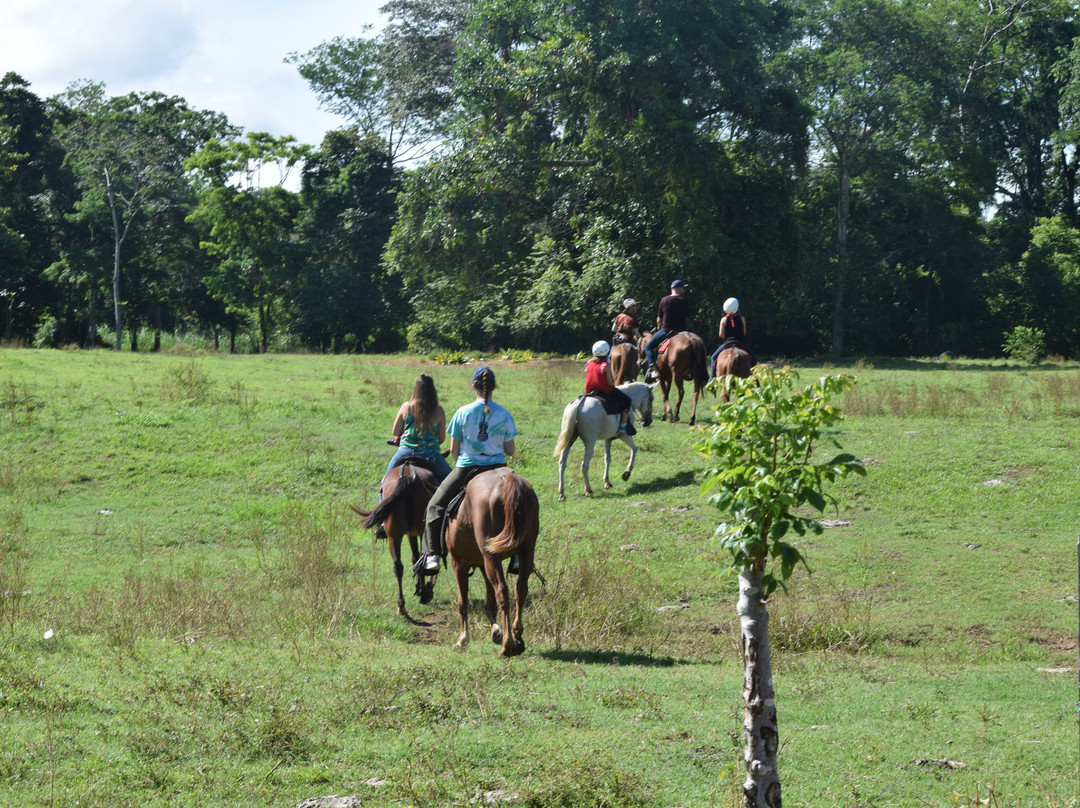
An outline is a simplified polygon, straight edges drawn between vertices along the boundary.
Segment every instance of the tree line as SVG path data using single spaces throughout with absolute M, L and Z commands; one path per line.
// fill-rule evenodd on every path
M 288 55 L 322 106 L 346 122 L 315 147 L 264 133 L 244 133 L 219 113 L 191 108 L 184 99 L 151 92 L 109 97 L 103 84 L 83 80 L 44 100 L 14 71 L 0 81 L 0 313 L 5 343 L 138 346 L 139 334 L 197 333 L 236 351 L 238 335 L 260 351 L 275 346 L 322 351 L 358 351 L 513 348 L 573 353 L 605 334 L 624 297 L 642 300 L 645 325 L 674 277 L 688 283 L 694 329 L 713 341 L 724 298 L 739 297 L 758 354 L 996 355 L 1015 328 L 1043 335 L 1049 353 L 1080 356 L 1080 20 L 1076 2 L 1060 0 L 687 0 L 677 3 L 631 0 L 392 0 L 382 8 L 387 26 Z

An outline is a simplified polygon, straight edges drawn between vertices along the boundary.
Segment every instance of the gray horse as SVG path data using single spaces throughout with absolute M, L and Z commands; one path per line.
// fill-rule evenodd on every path
M 628 444 L 631 451 L 629 464 L 622 476 L 623 481 L 628 480 L 634 465 L 637 450 L 632 436 L 618 432 L 619 418 L 617 414 L 607 414 L 599 400 L 590 396 L 581 396 L 568 404 L 564 410 L 561 429 L 554 453 L 559 459 L 559 477 L 558 494 L 559 501 L 565 500 L 564 479 L 568 456 L 573 443 L 580 436 L 584 445 L 584 456 L 582 467 L 586 495 L 592 495 L 588 474 L 589 467 L 597 440 L 604 440 L 604 488 L 611 488 L 609 474 L 611 447 L 612 441 L 618 438 Z M 631 399 L 632 411 L 640 413 L 640 425 L 647 428 L 652 422 L 653 386 L 638 381 L 618 386 Z

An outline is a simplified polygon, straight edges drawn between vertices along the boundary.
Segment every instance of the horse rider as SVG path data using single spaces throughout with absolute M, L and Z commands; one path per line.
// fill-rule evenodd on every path
M 632 403 L 628 395 L 615 386 L 611 364 L 608 359 L 611 348 L 607 341 L 596 341 L 592 347 L 593 356 L 586 364 L 586 379 L 585 390 L 586 394 L 596 397 L 602 404 L 607 414 L 616 414 L 620 415 L 619 433 L 625 433 L 631 436 L 636 435 L 636 429 L 628 422 Z
M 613 345 L 628 341 L 633 342 L 638 334 L 638 323 L 637 318 L 638 302 L 631 298 L 623 300 L 623 311 L 618 314 L 613 321 L 612 328 L 613 335 L 612 340 Z
M 496 388 L 494 372 L 486 366 L 480 366 L 474 373 L 471 384 L 476 400 L 457 409 L 446 430 L 451 438 L 451 454 L 455 459 L 455 466 L 432 496 L 425 515 L 425 526 L 421 544 L 421 556 L 413 568 L 414 572 L 431 576 L 439 571 L 441 559 L 445 553 L 441 536 L 445 510 L 456 494 L 463 490 L 471 478 L 484 471 L 505 466 L 507 458 L 514 454 L 517 431 L 513 418 L 508 411 L 492 400 L 492 394 Z
M 644 348 L 647 367 L 646 381 L 657 378 L 658 374 L 656 366 L 658 348 L 665 338 L 686 330 L 690 310 L 689 303 L 684 296 L 686 287 L 682 280 L 675 279 L 671 285 L 671 293 L 660 300 L 657 317 L 657 329 Z
M 747 326 L 745 318 L 739 312 L 739 301 L 734 297 L 726 299 L 723 306 L 724 314 L 719 325 L 718 334 L 721 340 L 721 345 L 713 354 L 710 361 L 710 378 L 715 378 L 715 367 L 717 358 L 724 349 L 732 345 L 742 348 L 753 357 L 755 364 L 757 360 L 756 355 L 746 342 Z

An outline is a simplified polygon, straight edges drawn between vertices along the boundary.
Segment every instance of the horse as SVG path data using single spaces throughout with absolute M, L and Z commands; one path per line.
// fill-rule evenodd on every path
M 423 534 L 427 504 L 438 487 L 438 481 L 434 473 L 420 463 L 410 462 L 408 458 L 403 462 L 391 469 L 381 481 L 382 500 L 374 510 L 365 511 L 349 505 L 357 513 L 365 518 L 362 526 L 367 529 L 383 524 L 388 538 L 388 544 L 398 588 L 398 615 L 407 617 L 402 585 L 404 567 L 401 558 L 402 537 L 408 536 L 414 565 L 419 559 L 418 537 Z M 415 574 L 415 592 L 421 604 L 428 604 L 433 598 L 434 576 Z
M 468 583 L 471 571 L 476 567 L 482 571 L 486 588 L 485 611 L 491 626 L 491 641 L 502 646 L 498 655 L 505 657 L 515 656 L 524 652 L 522 612 L 528 593 L 528 579 L 534 568 L 534 552 L 539 530 L 539 502 L 534 490 L 525 478 L 506 466 L 479 473 L 468 481 L 459 510 L 447 520 L 446 541 L 449 563 L 457 582 L 461 632 L 455 647 L 463 650 L 469 642 L 468 619 Z M 510 622 L 508 589 L 503 571 L 502 560 L 517 557 L 517 577 L 514 619 Z
M 629 464 L 622 476 L 623 481 L 628 480 L 634 465 L 637 451 L 633 437 L 624 432 L 618 432 L 619 416 L 615 414 L 607 414 L 599 400 L 589 396 L 581 396 L 568 404 L 564 410 L 561 429 L 554 453 L 559 459 L 559 472 L 558 495 L 559 501 L 565 501 L 564 479 L 568 456 L 573 442 L 580 436 L 584 445 L 584 457 L 582 467 L 586 495 L 592 495 L 588 474 L 589 467 L 597 440 L 604 440 L 604 488 L 611 488 L 609 473 L 612 440 L 619 438 L 629 445 L 631 451 Z M 642 427 L 648 427 L 652 422 L 653 387 L 640 381 L 618 387 L 631 398 L 632 409 L 640 413 Z
M 666 348 L 657 354 L 657 372 L 663 400 L 663 413 L 660 420 L 668 420 L 673 423 L 678 422 L 682 402 L 684 397 L 684 379 L 692 379 L 694 384 L 692 413 L 688 425 L 693 426 L 696 420 L 696 408 L 701 391 L 708 382 L 708 362 L 704 344 L 700 337 L 692 332 L 684 331 L 675 334 L 668 339 Z M 669 403 L 669 394 L 673 381 L 678 391 L 678 398 L 673 410 Z M 651 334 L 646 334 L 639 345 L 639 352 L 643 354 L 645 344 Z
M 610 352 L 610 360 L 615 386 L 636 381 L 639 364 L 637 347 L 632 341 L 622 341 L 613 345 Z
M 757 363 L 751 353 L 737 343 L 729 342 L 724 345 L 715 362 L 715 376 L 719 379 L 724 376 L 732 376 L 740 378 L 749 378 L 753 368 Z M 721 396 L 723 401 L 727 402 L 729 398 L 726 385 L 721 387 Z

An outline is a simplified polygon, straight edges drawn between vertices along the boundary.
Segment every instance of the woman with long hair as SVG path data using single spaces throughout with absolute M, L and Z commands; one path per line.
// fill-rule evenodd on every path
M 455 461 L 455 467 L 441 483 L 429 502 L 421 546 L 421 557 L 414 567 L 415 571 L 426 574 L 437 573 L 445 550 L 442 545 L 442 528 L 445 509 L 456 494 L 463 490 L 471 478 L 484 471 L 505 466 L 507 457 L 514 455 L 515 447 L 516 426 L 510 413 L 490 398 L 496 387 L 494 374 L 488 366 L 481 366 L 473 373 L 472 384 L 475 400 L 457 410 L 446 429 L 451 438 L 451 454 Z
M 440 482 L 450 474 L 451 468 L 442 454 L 440 447 L 446 437 L 446 418 L 444 410 L 439 404 L 438 397 L 433 380 L 425 374 L 419 374 L 410 399 L 402 403 L 396 415 L 392 428 L 393 442 L 399 447 L 389 462 L 386 474 L 407 457 L 417 457 L 424 460 Z

